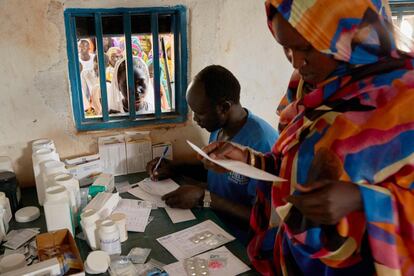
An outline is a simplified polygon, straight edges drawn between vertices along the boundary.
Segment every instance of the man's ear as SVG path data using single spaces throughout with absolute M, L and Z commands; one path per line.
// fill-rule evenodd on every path
M 223 101 L 220 105 L 220 109 L 221 113 L 226 114 L 230 109 L 232 105 L 232 102 L 228 101 Z

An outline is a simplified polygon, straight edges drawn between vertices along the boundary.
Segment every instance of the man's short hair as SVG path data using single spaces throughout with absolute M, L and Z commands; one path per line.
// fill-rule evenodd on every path
M 197 74 L 194 79 L 195 82 L 199 82 L 203 84 L 205 89 L 205 93 L 210 100 L 212 104 L 216 104 L 221 103 L 225 101 L 229 101 L 236 104 L 239 103 L 240 97 L 240 91 L 241 89 L 240 84 L 236 77 L 228 70 L 222 66 L 218 65 L 211 65 L 206 67 Z

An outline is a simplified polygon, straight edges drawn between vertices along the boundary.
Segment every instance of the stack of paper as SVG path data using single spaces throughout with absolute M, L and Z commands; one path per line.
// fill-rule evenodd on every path
M 148 201 L 157 204 L 158 207 L 165 208 L 166 211 L 173 223 L 177 223 L 181 222 L 195 219 L 195 217 L 191 210 L 171 208 L 167 206 L 161 198 L 164 195 L 176 190 L 179 186 L 177 183 L 170 179 L 163 180 L 159 181 L 153 181 L 148 178 L 136 184 L 139 186 L 127 191 L 131 194 L 146 201 Z

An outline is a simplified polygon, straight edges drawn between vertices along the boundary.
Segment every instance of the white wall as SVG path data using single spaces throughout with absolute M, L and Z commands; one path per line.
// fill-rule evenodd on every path
M 263 0 L 168 0 L 163 1 L 147 0 L 38 0 L 34 1 L 18 0 L 1 0 L 0 5 L 0 17 L 3 21 L 0 25 L 0 83 L 1 87 L 0 100 L 2 107 L 0 111 L 0 155 L 6 155 L 11 157 L 20 182 L 24 186 L 33 184 L 29 141 L 45 137 L 53 139 L 60 155 L 64 157 L 97 152 L 96 137 L 115 133 L 120 130 L 101 132 L 79 132 L 75 129 L 71 107 L 68 77 L 65 29 L 63 19 L 64 8 L 75 7 L 81 8 L 159 6 L 182 4 L 189 8 L 189 66 L 190 78 L 208 64 L 220 64 L 230 69 L 239 79 L 242 85 L 242 104 L 276 126 L 277 120 L 275 113 L 276 106 L 287 85 L 291 69 L 286 60 L 281 49 L 274 41 L 267 29 Z M 190 152 L 184 143 L 186 137 L 200 144 L 206 143 L 208 135 L 190 120 L 185 125 L 163 127 L 152 130 L 153 141 L 172 141 L 174 145 L 174 153 L 177 158 L 188 158 Z

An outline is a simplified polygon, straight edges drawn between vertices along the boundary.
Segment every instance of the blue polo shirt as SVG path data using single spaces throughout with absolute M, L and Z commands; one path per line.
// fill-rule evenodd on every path
M 248 206 L 252 206 L 256 196 L 256 187 L 258 180 L 253 179 L 231 172 L 223 174 L 216 173 L 213 171 L 209 170 L 207 179 L 209 191 L 222 197 L 234 202 Z M 272 126 L 262 119 L 249 112 L 251 111 L 245 110 L 249 113 L 245 124 L 239 131 L 230 141 L 236 143 L 249 147 L 257 151 L 265 153 L 271 151 L 271 149 L 278 137 L 278 133 Z M 246 244 L 247 240 L 247 231 L 242 231 L 240 227 L 226 223 L 230 231 L 237 238 Z M 219 131 L 218 130 L 211 133 L 209 141 L 210 143 L 216 141 Z M 221 219 L 226 222 L 225 218 Z

